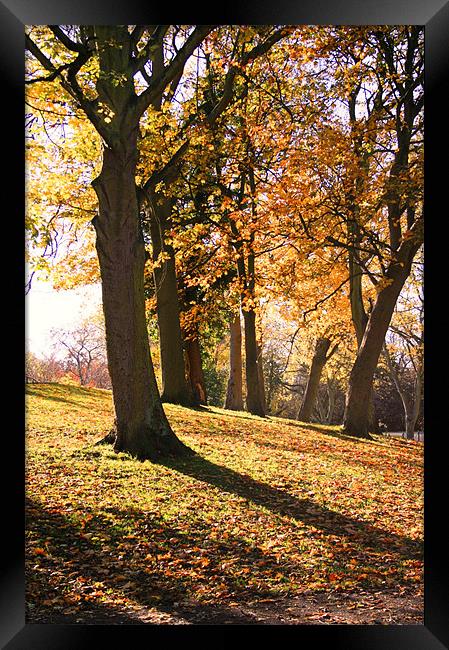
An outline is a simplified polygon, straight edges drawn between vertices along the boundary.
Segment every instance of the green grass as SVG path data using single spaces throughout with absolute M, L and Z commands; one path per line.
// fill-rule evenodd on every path
M 338 428 L 231 412 L 211 407 L 202 411 L 166 404 L 165 409 L 176 435 L 197 452 L 191 459 L 157 464 L 136 461 L 123 453 L 117 454 L 108 446 L 94 444 L 109 431 L 114 416 L 110 391 L 55 384 L 27 385 L 27 600 L 29 620 L 49 620 L 57 614 L 69 616 L 92 605 L 113 608 L 169 605 L 177 601 L 192 600 L 202 603 L 240 603 L 303 593 L 381 591 L 422 593 L 423 456 L 421 444 L 377 437 L 372 441 L 353 440 L 341 435 Z

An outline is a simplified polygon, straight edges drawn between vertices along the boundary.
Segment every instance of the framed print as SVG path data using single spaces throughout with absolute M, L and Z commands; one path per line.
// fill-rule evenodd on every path
M 449 648 L 448 620 L 449 620 L 447 590 L 447 542 L 445 533 L 447 447 L 444 382 L 445 372 L 445 332 L 439 331 L 442 325 L 447 326 L 444 307 L 445 292 L 440 281 L 448 274 L 442 266 L 446 261 L 446 213 L 447 213 L 446 185 L 448 148 L 447 107 L 442 99 L 446 88 L 449 55 L 449 4 L 443 0 L 429 0 L 426 4 L 417 0 L 401 4 L 392 0 L 380 3 L 374 0 L 359 1 L 347 0 L 339 3 L 328 1 L 323 3 L 310 2 L 295 3 L 283 0 L 277 3 L 250 3 L 229 10 L 216 6 L 212 19 L 208 10 L 199 10 L 197 6 L 179 11 L 164 11 L 144 3 L 131 1 L 126 3 L 107 3 L 102 1 L 94 3 L 81 2 L 76 4 L 64 1 L 42 0 L 30 3 L 25 0 L 0 0 L 1 57 L 0 58 L 4 134 L 10 136 L 9 144 L 4 146 L 4 195 L 8 198 L 8 208 L 4 208 L 4 220 L 9 230 L 3 247 L 9 251 L 16 250 L 11 265 L 5 266 L 5 287 L 10 292 L 5 302 L 4 319 L 8 325 L 8 333 L 20 339 L 17 343 L 22 351 L 22 333 L 26 328 L 27 317 L 19 297 L 23 291 L 23 279 L 25 275 L 25 262 L 22 264 L 17 261 L 22 259 L 20 245 L 23 240 L 23 215 L 25 214 L 25 164 L 23 147 L 24 126 L 22 121 L 25 106 L 25 49 L 30 50 L 53 81 L 67 69 L 66 88 L 75 96 L 78 93 L 79 104 L 91 118 L 106 148 L 112 149 L 120 141 L 123 151 L 132 158 L 132 148 L 128 150 L 110 125 L 115 116 L 114 111 L 107 112 L 107 98 L 114 94 L 114 110 L 120 112 L 121 92 L 126 87 L 126 79 L 118 75 L 113 80 L 104 73 L 104 88 L 97 84 L 103 103 L 102 109 L 98 99 L 80 99 L 82 93 L 75 79 L 84 62 L 74 73 L 69 59 L 60 59 L 60 68 L 57 70 L 50 60 L 52 53 L 44 35 L 43 38 L 38 26 L 48 27 L 69 53 L 83 56 L 78 41 L 71 39 L 61 26 L 85 26 L 83 46 L 92 38 L 87 26 L 100 26 L 101 35 L 107 47 L 110 26 L 125 27 L 133 22 L 136 49 L 133 55 L 138 67 L 137 42 L 148 27 L 154 28 L 153 37 L 159 28 L 171 27 L 158 25 L 134 25 L 148 18 L 165 17 L 170 12 L 172 18 L 183 19 L 189 17 L 198 29 L 183 33 L 182 26 L 173 31 L 171 62 L 205 38 L 216 27 L 236 26 L 281 26 L 288 30 L 291 26 L 344 27 L 371 26 L 381 28 L 388 26 L 422 26 L 424 35 L 424 184 L 425 204 L 426 205 L 425 236 L 424 235 L 425 257 L 424 271 L 425 298 L 426 298 L 426 334 L 425 335 L 424 377 L 425 377 L 424 404 L 427 434 L 424 442 L 424 617 L 422 622 L 388 624 L 386 618 L 372 616 L 368 624 L 348 623 L 348 620 L 356 620 L 337 616 L 326 622 L 326 614 L 318 619 L 315 625 L 312 617 L 306 623 L 297 624 L 297 620 L 289 620 L 278 610 L 280 624 L 276 624 L 273 618 L 239 617 L 219 601 L 219 588 L 214 593 L 218 595 L 210 610 L 223 606 L 223 618 L 206 615 L 189 618 L 187 605 L 184 611 L 184 617 L 170 618 L 174 613 L 160 606 L 160 625 L 156 619 L 134 619 L 124 615 L 115 619 L 107 611 L 107 596 L 115 589 L 115 578 L 102 583 L 102 576 L 108 575 L 104 565 L 88 589 L 82 585 L 83 593 L 99 594 L 98 608 L 98 623 L 94 617 L 78 623 L 75 615 L 66 624 L 62 613 L 56 622 L 33 620 L 32 616 L 25 618 L 25 522 L 40 506 L 36 501 L 28 513 L 25 507 L 25 455 L 27 450 L 27 441 L 23 433 L 28 415 L 22 401 L 23 357 L 15 356 L 14 362 L 9 364 L 5 383 L 9 394 L 7 406 L 9 411 L 13 405 L 14 418 L 4 418 L 5 466 L 10 472 L 3 472 L 3 501 L 6 508 L 3 518 L 4 552 L 2 554 L 1 603 L 1 645 L 9 650 L 52 650 L 53 649 L 87 648 L 97 643 L 107 643 L 111 639 L 117 643 L 136 644 L 146 642 L 206 644 L 221 643 L 223 645 L 239 642 L 252 644 L 265 642 L 327 645 L 348 650 L 351 648 L 367 649 L 439 650 Z M 322 505 L 320 510 L 312 498 L 300 498 L 284 495 L 285 486 L 289 483 L 285 474 L 285 483 L 271 486 L 248 475 L 243 470 L 241 472 L 200 457 L 193 466 L 169 461 L 162 464 L 164 471 L 177 470 L 180 483 L 193 486 L 195 481 L 202 481 L 212 488 L 211 494 L 221 490 L 226 493 L 226 498 L 250 502 L 270 512 L 270 517 L 288 517 L 319 529 L 318 535 L 330 534 L 329 519 L 324 525 L 319 520 L 329 516 L 329 510 Z M 39 570 L 39 556 L 47 554 L 46 537 L 57 527 L 66 530 L 66 539 L 61 548 L 60 562 L 71 564 L 73 551 L 70 540 L 77 537 L 85 544 L 85 554 L 94 562 L 95 554 L 101 553 L 102 526 L 92 529 L 91 535 L 83 536 L 92 518 L 89 515 L 81 524 L 75 524 L 69 511 L 63 518 L 53 508 L 43 518 L 45 525 L 36 534 L 33 550 L 37 557 L 34 569 Z M 194 567 L 192 571 L 204 570 L 198 588 L 207 588 L 206 576 L 211 559 L 200 554 L 199 561 L 190 564 L 189 547 L 197 548 L 194 536 L 190 536 L 187 529 L 179 530 L 161 516 L 157 530 L 164 530 L 165 537 L 180 547 L 185 543 L 186 548 L 180 549 L 175 558 L 170 557 L 170 549 L 158 554 L 166 562 L 151 579 L 176 583 L 176 567 Z M 181 146 L 166 163 L 164 174 L 160 177 L 155 173 L 152 185 L 142 183 L 140 197 L 146 195 L 139 204 L 139 211 L 147 199 L 150 204 L 168 178 L 175 174 L 184 151 Z M 91 219 L 100 242 L 102 235 L 101 209 L 107 213 L 111 209 L 111 195 L 118 203 L 124 198 L 115 194 L 112 185 L 107 186 L 107 174 L 98 175 L 95 188 L 100 207 L 100 222 L 96 216 Z M 137 101 L 141 116 L 148 109 L 154 120 L 160 119 L 154 116 L 160 108 L 155 89 L 153 94 L 152 78 L 145 68 L 141 69 L 143 85 L 149 92 L 144 91 Z M 140 460 L 153 459 L 149 451 L 146 456 L 137 443 L 135 449 L 120 428 L 123 418 L 116 416 L 114 436 L 115 452 L 130 453 Z M 250 200 L 247 198 L 254 190 L 254 173 L 243 171 L 237 163 L 235 165 L 243 189 L 246 177 L 246 196 L 242 188 L 238 208 L 250 212 Z M 390 553 L 389 543 L 406 557 L 406 553 L 415 548 L 409 536 L 392 533 L 389 541 L 385 538 L 382 543 L 386 556 Z M 391 43 L 385 41 L 386 67 L 391 66 L 385 77 L 392 87 L 401 90 L 401 78 L 399 73 L 395 76 Z M 228 207 L 227 217 L 232 212 L 230 205 L 238 194 L 236 177 L 226 189 L 223 182 L 216 182 L 222 193 L 223 204 Z M 356 514 L 354 517 L 332 513 L 332 522 L 341 530 L 357 531 L 359 525 Z M 233 584 L 242 590 L 251 573 L 251 562 L 244 559 L 243 551 L 238 552 L 244 567 L 241 572 L 232 573 Z M 274 550 L 267 561 L 260 549 L 255 550 L 246 536 L 244 543 L 247 545 L 245 552 L 258 567 L 267 562 L 274 564 Z M 173 96 L 185 66 L 186 58 L 178 70 L 161 67 L 167 76 L 164 89 L 170 87 Z M 114 525 L 104 516 L 104 538 L 112 552 L 112 546 L 118 539 L 117 520 Z M 191 385 L 198 388 L 197 402 L 193 403 L 197 411 L 192 411 L 199 419 L 206 403 L 200 375 Z M 227 82 L 229 80 L 232 87 L 234 77 L 237 76 L 237 64 L 231 78 L 227 75 L 222 100 L 207 115 L 215 119 L 227 101 Z M 197 160 L 190 163 L 193 165 L 204 157 L 208 142 L 195 132 L 197 138 Z M 204 192 L 198 190 L 184 201 L 192 200 L 196 210 L 204 209 Z M 301 223 L 308 238 L 313 239 L 314 223 L 312 214 L 309 221 L 301 213 Z M 312 172 L 297 179 L 298 187 L 308 188 L 314 197 L 311 184 Z M 374 536 L 381 531 L 374 520 L 364 526 L 363 534 Z M 157 54 L 151 49 L 151 37 L 140 53 L 146 53 L 156 68 Z M 265 42 L 254 48 L 254 57 L 268 50 L 268 41 L 271 38 L 276 42 L 276 36 L 272 32 Z M 262 407 L 256 403 L 260 395 L 252 398 L 253 410 L 248 408 L 252 415 L 263 417 Z M 204 539 L 213 539 L 216 548 L 226 547 L 227 531 L 222 541 L 204 532 Z M 326 131 L 331 147 L 343 146 L 331 129 Z M 105 287 L 107 260 L 103 268 L 100 258 L 101 276 L 103 278 L 103 303 L 108 300 Z M 78 574 L 79 564 L 74 564 L 73 579 L 79 585 L 89 581 Z M 234 238 L 238 236 L 238 229 L 245 226 L 236 217 L 230 226 Z M 26 28 L 34 27 L 37 38 L 41 38 L 39 48 L 26 33 Z M 277 585 L 287 580 L 281 569 L 272 572 Z M 252 149 L 243 137 L 234 147 L 246 145 L 246 160 L 250 158 Z M 230 575 L 233 560 L 225 556 L 221 565 Z M 47 395 L 44 398 L 55 403 L 66 400 L 59 395 Z M 132 544 L 139 534 L 127 529 L 124 539 L 130 539 Z M 364 97 L 374 116 L 375 96 Z M 169 121 L 160 128 L 160 133 L 165 134 L 175 127 Z M 65 611 L 70 612 L 72 606 L 75 613 L 77 602 L 68 598 Z M 130 126 L 127 133 L 131 139 L 138 131 L 138 123 Z M 328 571 L 331 580 L 339 580 L 341 577 L 335 569 Z M 291 47 L 291 56 L 305 56 L 299 48 Z M 94 472 L 96 451 L 92 452 L 88 459 Z M 415 37 L 413 29 L 403 42 L 409 45 Z M 112 319 L 105 323 L 109 338 L 113 329 Z M 119 370 L 111 371 L 117 386 L 120 384 Z M 403 563 L 407 570 L 413 565 L 415 555 Z M 243 56 L 239 64 L 242 71 L 250 59 Z M 183 568 L 186 584 L 194 574 Z M 136 594 L 136 611 L 145 605 Z M 327 167 L 329 150 L 322 154 L 325 162 L 320 169 Z M 231 128 L 226 137 L 230 140 L 239 129 Z M 108 349 L 109 371 L 112 365 L 111 343 Z M 135 518 L 136 530 L 144 530 L 138 517 Z M 51 585 L 46 593 L 47 602 L 52 602 Z M 414 215 L 409 214 L 409 232 L 412 231 Z M 242 316 L 245 321 L 245 332 L 249 332 L 249 322 L 242 311 Z M 307 156 L 298 159 L 298 167 L 307 163 Z M 411 181 L 403 186 L 405 195 L 410 192 Z M 316 299 L 309 312 L 315 311 L 321 301 Z M 329 430 L 329 441 L 341 435 Z M 386 149 L 391 144 L 386 135 L 382 142 Z M 205 62 L 210 63 L 210 51 L 205 49 Z M 81 386 L 90 386 L 86 379 L 80 375 Z M 120 565 L 120 572 L 127 573 L 125 560 Z M 258 122 L 252 124 L 256 138 L 258 137 Z M 91 143 L 83 145 L 87 159 Z M 89 213 L 92 204 L 86 203 L 82 209 Z M 208 390 L 220 380 L 214 374 L 214 383 L 208 384 Z M 251 290 L 251 282 L 244 286 L 248 296 Z M 124 289 L 120 300 L 124 300 L 130 291 Z M 366 191 L 366 202 L 373 201 L 372 195 Z M 14 367 L 16 373 L 9 379 L 9 368 Z M 129 553 L 131 558 L 131 548 L 124 543 L 125 553 Z M 124 110 L 121 122 L 122 126 L 128 118 Z M 329 235 L 326 241 L 327 245 L 336 243 Z M 241 90 L 241 98 L 245 99 L 248 88 Z M 120 457 L 126 474 L 126 457 Z M 321 173 L 329 184 L 336 181 Z M 183 289 L 190 298 L 188 281 Z M 57 184 L 48 191 L 57 193 L 59 191 Z M 231 163 L 224 165 L 226 174 L 232 167 Z M 210 26 L 202 24 L 214 20 L 218 24 Z M 190 370 L 194 364 L 194 357 L 189 357 Z M 71 396 L 72 404 L 76 405 L 76 393 Z M 355 98 L 352 116 L 356 122 Z M 402 93 L 400 102 L 406 104 L 407 99 Z M 155 230 L 147 237 L 154 242 Z M 215 246 L 219 235 L 210 238 Z M 112 192 L 102 204 L 104 193 Z M 250 240 L 250 235 L 245 235 L 245 247 Z M 309 142 L 315 142 L 312 128 Z M 133 512 L 132 501 L 127 506 L 130 513 Z M 239 266 L 239 279 L 245 275 Z M 314 209 L 321 209 L 321 203 L 314 204 Z M 120 367 L 121 357 L 117 356 L 117 368 Z M 120 413 L 118 402 L 115 402 L 116 413 Z M 390 237 L 395 237 L 390 222 Z M 59 579 L 54 568 L 55 585 Z M 109 512 L 111 519 L 114 515 L 112 505 Z M 112 252 L 106 250 L 105 261 Z M 246 359 L 250 356 L 249 348 L 246 348 Z M 365 160 L 359 150 L 359 161 Z M 271 542 L 266 542 L 266 548 L 271 549 Z M 244 631 L 248 636 L 247 642 L 241 632 Z M 274 83 L 269 92 L 276 92 Z M 231 158 L 234 146 L 227 153 Z M 156 279 L 158 263 L 154 264 Z M 365 142 L 365 152 L 371 146 Z M 394 199 L 388 205 L 393 210 Z M 325 351 L 334 350 L 330 344 Z M 409 460 L 411 468 L 416 459 Z M 352 83 L 349 75 L 345 83 Z M 212 217 L 208 221 L 216 227 Z M 329 296 L 337 292 L 329 289 Z M 285 55 L 284 66 L 290 55 Z M 309 147 L 311 158 L 314 147 Z M 38 154 L 33 160 L 38 165 Z M 377 245 L 378 237 L 371 240 Z M 209 283 L 208 287 L 217 279 L 215 277 Z M 204 94 L 204 106 L 208 95 Z M 245 385 L 249 385 L 248 373 Z M 141 231 L 143 241 L 146 233 Z M 412 92 L 418 87 L 418 83 L 413 87 Z M 253 216 L 256 208 L 252 204 Z M 157 611 L 157 600 L 153 604 Z M 186 259 L 191 252 L 185 252 Z M 112 299 L 110 305 L 117 305 Z M 57 106 L 57 98 L 52 108 Z M 238 247 L 233 250 L 238 255 Z M 172 485 L 174 493 L 177 485 Z M 125 519 L 120 522 L 125 527 Z M 333 555 L 328 551 L 328 559 Z M 228 583 L 223 587 L 223 595 Z M 205 186 L 208 180 L 201 181 Z M 276 132 L 274 125 L 269 126 Z M 137 583 L 137 576 L 132 579 Z M 188 244 L 183 243 L 189 251 Z M 270 596 L 265 599 L 268 604 Z M 330 406 L 330 395 L 327 403 Z M 51 459 L 51 451 L 47 457 Z

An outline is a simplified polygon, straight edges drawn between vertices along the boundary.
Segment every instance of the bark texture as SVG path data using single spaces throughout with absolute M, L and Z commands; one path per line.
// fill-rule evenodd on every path
M 155 460 L 169 454 L 181 455 L 190 451 L 174 434 L 165 415 L 159 395 L 150 354 L 145 314 L 144 279 L 145 249 L 140 227 L 138 206 L 134 178 L 135 152 L 132 148 L 117 153 L 105 148 L 102 172 L 93 184 L 99 200 L 99 214 L 94 223 L 97 235 L 96 246 L 100 265 L 108 363 L 111 378 L 116 418 L 116 435 L 114 447 L 116 451 L 126 451 L 138 458 Z
M 192 453 L 176 436 L 170 427 L 162 406 L 153 369 L 146 326 L 144 284 L 145 249 L 141 227 L 135 179 L 137 156 L 137 140 L 139 129 L 139 114 L 135 109 L 135 92 L 130 60 L 130 41 L 127 26 L 95 26 L 95 42 L 98 49 L 101 73 L 97 85 L 100 100 L 112 108 L 114 115 L 108 128 L 101 173 L 92 183 L 99 202 L 98 216 L 93 221 L 96 232 L 96 247 L 100 266 L 108 364 L 111 379 L 116 418 L 115 442 L 114 447 L 117 451 L 126 451 L 137 458 L 155 460 L 168 455 L 182 455 Z M 123 81 L 119 84 L 113 82 L 119 73 Z

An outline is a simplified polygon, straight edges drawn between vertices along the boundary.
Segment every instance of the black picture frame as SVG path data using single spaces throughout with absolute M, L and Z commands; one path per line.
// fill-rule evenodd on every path
M 425 244 L 426 251 L 425 272 L 426 319 L 425 390 L 426 439 L 425 444 L 425 616 L 423 625 L 371 626 L 306 625 L 302 626 L 130 626 L 25 624 L 24 601 L 24 435 L 25 413 L 23 397 L 23 344 L 26 319 L 22 301 L 25 272 L 23 257 L 24 174 L 23 123 L 24 97 L 24 26 L 36 24 L 86 24 L 147 23 L 150 16 L 166 22 L 165 8 L 131 0 L 125 2 L 97 0 L 93 2 L 62 0 L 0 0 L 0 68 L 3 143 L 10 136 L 10 144 L 3 147 L 3 196 L 10 201 L 9 207 L 4 203 L 4 223 L 8 229 L 3 248 L 4 252 L 14 252 L 4 277 L 4 322 L 7 326 L 4 347 L 10 347 L 9 340 L 20 338 L 13 354 L 15 374 L 8 374 L 7 410 L 14 418 L 3 420 L 3 466 L 11 471 L 2 471 L 3 525 L 0 586 L 0 644 L 9 650 L 40 650 L 89 648 L 108 643 L 110 638 L 118 645 L 190 643 L 209 644 L 249 643 L 244 631 L 250 632 L 250 644 L 267 643 L 313 644 L 348 650 L 439 650 L 449 647 L 448 571 L 449 546 L 445 530 L 447 446 L 444 379 L 439 377 L 435 367 L 444 363 L 446 318 L 441 308 L 445 297 L 438 285 L 445 276 L 448 205 L 447 190 L 449 113 L 443 97 L 448 84 L 449 40 L 449 2 L 441 0 L 297 0 L 278 0 L 272 3 L 250 2 L 233 7 L 216 7 L 213 19 L 210 10 L 189 5 L 182 11 L 176 11 L 176 22 L 230 24 L 417 24 L 425 25 L 425 195 L 426 211 Z

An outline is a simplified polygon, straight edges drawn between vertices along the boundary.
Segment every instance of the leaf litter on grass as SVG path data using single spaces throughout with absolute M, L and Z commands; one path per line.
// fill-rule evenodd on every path
M 158 464 L 137 462 L 124 453 L 116 454 L 109 446 L 94 446 L 109 430 L 113 415 L 111 392 L 70 386 L 47 384 L 27 387 L 27 530 L 27 620 L 48 622 L 68 616 L 83 620 L 127 611 L 173 609 L 175 603 L 196 603 L 197 607 L 235 606 L 303 597 L 358 597 L 363 602 L 375 592 L 411 598 L 422 604 L 423 453 L 421 443 L 402 444 L 378 436 L 372 441 L 351 440 L 340 435 L 337 427 L 318 427 L 272 417 L 263 419 L 210 407 L 202 413 L 175 405 L 164 405 L 175 433 L 198 453 L 192 459 Z

